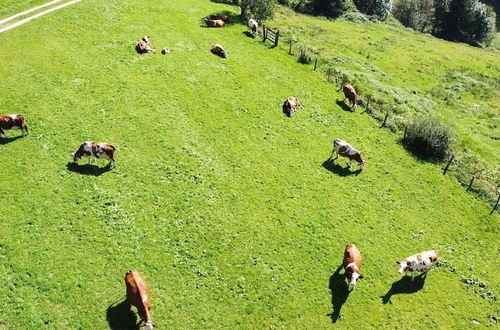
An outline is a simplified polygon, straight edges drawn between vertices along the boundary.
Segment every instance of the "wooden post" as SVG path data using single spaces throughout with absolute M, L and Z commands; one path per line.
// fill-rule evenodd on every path
M 469 191 L 472 187 L 473 183 L 475 179 L 475 176 L 472 176 L 472 178 L 468 187 L 466 191 Z
M 365 106 L 365 110 L 361 113 L 367 112 L 368 113 L 370 113 L 369 104 L 369 103 L 371 99 L 370 97 L 369 97 Z
M 289 51 L 289 55 L 292 55 L 292 45 L 293 41 L 294 40 L 290 39 Z
M 275 46 L 278 46 L 279 38 L 280 33 L 279 30 L 278 30 L 275 37 Z
M 405 125 L 404 132 L 403 141 L 407 140 L 406 139 L 407 131 L 407 125 Z
M 490 215 L 494 213 L 494 212 L 497 208 L 500 200 L 500 190 L 498 193 L 498 197 L 495 205 L 492 210 L 491 209 Z
M 451 156 L 447 164 L 443 170 L 443 174 L 444 176 L 447 172 L 449 167 L 454 159 L 454 156 Z
M 316 71 L 317 66 L 318 58 L 315 59 L 314 67 L 314 71 Z
M 381 126 L 381 127 L 385 127 L 386 123 L 389 113 L 390 112 L 386 112 L 386 114 L 383 122 Z
M 263 42 L 265 42 L 266 38 L 266 27 L 267 26 L 263 25 Z

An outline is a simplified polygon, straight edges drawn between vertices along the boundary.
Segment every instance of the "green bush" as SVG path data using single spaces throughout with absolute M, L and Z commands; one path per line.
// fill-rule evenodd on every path
M 415 120 L 407 126 L 404 142 L 411 151 L 425 159 L 431 159 L 439 161 L 444 160 L 450 153 L 453 134 L 451 128 L 432 118 L 427 117 Z
M 313 55 L 312 51 L 308 48 L 302 48 L 299 55 L 298 60 L 300 63 L 305 64 L 311 64 L 313 60 Z

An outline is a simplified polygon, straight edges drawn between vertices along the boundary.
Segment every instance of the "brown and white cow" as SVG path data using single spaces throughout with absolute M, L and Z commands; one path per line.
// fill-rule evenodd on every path
M 290 117 L 292 117 L 297 109 L 299 108 L 297 107 L 302 107 L 302 105 L 299 100 L 295 97 L 293 96 L 291 96 L 285 100 L 282 106 L 283 110 L 283 112 L 287 114 Z
M 403 261 L 397 261 L 396 263 L 400 265 L 399 272 L 401 274 L 404 272 L 412 272 L 412 281 L 414 280 L 415 274 L 417 271 L 421 272 L 425 272 L 426 275 L 427 272 L 437 261 L 438 256 L 436 250 L 431 250 L 429 251 L 425 251 L 414 255 L 407 258 Z
M 0 118 L 0 136 L 6 136 L 5 130 L 18 129 L 22 131 L 23 135 L 23 136 L 27 134 L 28 134 L 28 128 L 26 124 L 25 120 L 23 116 L 19 114 L 12 114 L 10 115 L 1 115 Z
M 254 38 L 258 35 L 258 28 L 259 26 L 257 21 L 253 19 L 249 19 L 248 24 L 248 25 L 252 31 Z
M 331 159 L 336 152 L 337 156 L 331 160 L 336 160 L 338 157 L 338 155 L 348 158 L 349 160 L 347 166 L 350 167 L 352 161 L 356 161 L 358 164 L 360 169 L 364 169 L 365 161 L 361 157 L 359 151 L 353 148 L 350 144 L 343 140 L 335 139 L 333 145 L 332 153 L 330 157 Z
M 109 164 L 115 165 L 114 153 L 117 148 L 112 145 L 107 143 L 99 142 L 85 142 L 80 145 L 78 150 L 72 155 L 73 163 L 77 163 L 81 158 L 86 157 L 88 158 L 88 163 L 90 164 L 92 160 L 101 158 L 109 160 Z
M 154 50 L 151 46 L 149 41 L 149 37 L 147 36 L 145 36 L 139 40 L 137 45 L 136 46 L 136 51 L 139 53 L 146 53 L 153 52 Z
M 215 14 L 214 15 L 210 15 L 208 18 L 212 20 L 221 20 L 225 22 L 228 22 L 229 21 L 229 17 L 227 15 Z
M 361 279 L 364 277 L 359 273 L 363 263 L 362 258 L 360 252 L 357 247 L 353 244 L 348 244 L 345 249 L 342 265 L 345 271 L 346 278 L 349 282 L 349 286 L 354 290 L 356 285 L 357 279 Z
M 224 27 L 225 23 L 224 21 L 220 19 L 214 20 L 206 18 L 205 17 L 204 21 L 208 28 L 209 27 Z
M 152 322 L 149 310 L 151 309 L 152 305 L 150 301 L 150 290 L 146 283 L 137 270 L 130 270 L 125 274 L 126 291 L 127 299 L 129 303 L 137 308 L 139 315 L 144 323 L 140 326 L 148 330 L 152 330 L 156 325 Z
M 340 88 L 337 92 L 341 90 L 343 91 L 345 97 L 344 100 L 345 102 L 345 99 L 349 99 L 350 104 L 351 106 L 351 110 L 353 110 L 357 107 L 358 96 L 355 90 L 350 84 L 345 83 L 340 86 Z
M 219 56 L 223 58 L 227 58 L 228 56 L 228 52 L 224 50 L 224 49 L 221 45 L 217 44 L 212 46 L 211 51 L 214 54 Z

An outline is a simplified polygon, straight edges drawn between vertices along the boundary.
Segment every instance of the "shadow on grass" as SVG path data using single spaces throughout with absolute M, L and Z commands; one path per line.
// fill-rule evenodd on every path
M 331 301 L 333 309 L 332 313 L 328 315 L 331 319 L 334 324 L 340 317 L 340 312 L 343 305 L 346 301 L 350 293 L 350 291 L 346 282 L 344 274 L 340 275 L 340 270 L 342 269 L 342 265 L 340 265 L 330 278 L 329 287 L 331 291 L 332 297 Z
M 222 4 L 233 5 L 232 1 L 230 0 L 210 0 L 211 2 L 218 3 Z
M 107 309 L 106 319 L 108 323 L 110 329 L 115 330 L 136 330 L 140 328 L 137 325 L 137 319 L 135 313 L 131 310 L 131 306 L 126 299 L 116 305 L 110 305 Z
M 391 301 L 390 300 L 393 295 L 398 294 L 409 294 L 417 292 L 423 288 L 425 281 L 426 273 L 424 273 L 414 278 L 414 281 L 411 280 L 411 276 L 404 276 L 399 280 L 393 283 L 391 287 L 387 293 L 381 297 L 384 305 Z
M 351 171 L 349 167 L 343 167 L 335 163 L 335 161 L 331 158 L 330 158 L 323 162 L 322 166 L 329 171 L 340 176 L 343 176 L 358 175 L 362 172 L 362 168 L 355 171 Z
M 208 27 L 204 21 L 205 18 L 208 18 L 212 15 L 224 15 L 228 17 L 228 21 L 223 25 L 228 26 L 229 26 L 237 24 L 245 24 L 245 23 L 241 17 L 241 16 L 234 13 L 230 11 L 222 11 L 220 12 L 214 13 L 201 18 L 200 22 L 201 26 L 201 27 L 210 28 L 216 28 L 214 27 Z
M 112 168 L 111 164 L 109 164 L 103 167 L 100 167 L 92 164 L 80 165 L 70 162 L 67 165 L 67 169 L 70 171 L 75 172 L 81 174 L 88 175 L 99 176 L 111 170 Z
M 4 145 L 15 141 L 23 137 L 23 135 L 19 135 L 21 136 L 11 137 L 0 137 L 0 145 Z
M 250 38 L 255 39 L 256 37 L 254 34 L 248 31 L 241 32 L 244 34 L 244 35 Z
M 345 111 L 349 112 L 353 112 L 355 111 L 351 110 L 351 107 L 343 101 L 339 100 L 336 100 L 336 104 Z

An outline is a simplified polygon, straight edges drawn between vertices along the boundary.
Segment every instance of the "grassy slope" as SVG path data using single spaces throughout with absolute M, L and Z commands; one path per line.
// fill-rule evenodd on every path
M 2 0 L 0 6 L 0 19 L 2 19 L 15 14 L 34 7 L 51 1 L 52 0 Z
M 211 13 L 235 8 L 207 1 L 190 0 L 166 1 L 154 5 L 132 1 L 85 1 L 0 35 L 2 41 L 0 76 L 0 107 L 5 113 L 20 112 L 28 118 L 31 136 L 1 145 L 2 178 L 0 206 L 0 273 L 4 275 L 5 289 L 0 291 L 0 322 L 11 328 L 69 327 L 106 328 L 108 318 L 113 324 L 125 322 L 126 316 L 110 305 L 124 298 L 123 274 L 132 267 L 141 270 L 153 290 L 153 319 L 163 328 L 256 327 L 326 327 L 331 324 L 332 298 L 329 287 L 330 277 L 340 262 L 345 243 L 355 242 L 363 252 L 365 278 L 343 306 L 338 326 L 381 327 L 469 327 L 473 317 L 488 325 L 487 315 L 495 314 L 499 304 L 479 296 L 460 282 L 461 277 L 474 277 L 487 284 L 487 289 L 498 293 L 499 277 L 491 265 L 498 264 L 498 217 L 487 217 L 488 206 L 439 173 L 435 166 L 420 162 L 397 145 L 393 134 L 379 129 L 368 116 L 344 112 L 333 102 L 337 94 L 309 67 L 298 65 L 282 50 L 268 48 L 242 34 L 246 27 L 235 24 L 220 30 L 199 28 L 199 19 Z M 399 278 L 394 260 L 431 247 L 439 250 L 446 264 L 431 271 L 423 289 L 413 294 L 395 294 L 388 305 L 380 299 Z M 67 170 L 68 155 L 84 140 L 104 140 L 118 145 L 118 167 L 97 177 Z M 334 137 L 343 137 L 362 150 L 367 160 L 367 169 L 356 177 L 336 166 L 323 167 Z M 133 49 L 136 39 L 145 34 L 150 35 L 154 47 L 171 47 L 171 55 L 137 55 Z M 297 94 L 306 106 L 291 120 L 282 116 L 280 105 L 284 97 Z M 227 61 L 210 55 L 209 46 L 220 41 L 231 53 Z M 337 293 L 338 282 L 334 284 L 334 304 L 343 297 Z
M 297 14 L 286 8 L 280 7 L 277 15 L 270 25 L 279 29 L 284 37 L 282 47 L 288 49 L 288 40 L 293 34 L 299 43 L 316 49 L 321 56 L 320 69 L 325 70 L 332 67 L 346 74 L 363 96 L 372 95 L 379 104 L 373 107 L 379 110 L 391 109 L 404 117 L 430 113 L 452 126 L 456 134 L 459 148 L 471 150 L 493 168 L 500 163 L 500 157 L 497 151 L 500 147 L 499 133 L 500 117 L 500 52 L 496 50 L 487 50 L 445 41 L 408 30 L 376 23 L 352 23 L 341 20 L 333 21 L 324 20 Z

